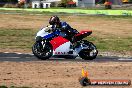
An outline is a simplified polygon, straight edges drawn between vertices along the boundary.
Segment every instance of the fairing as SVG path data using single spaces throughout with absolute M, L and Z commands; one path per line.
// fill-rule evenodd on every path
M 91 30 L 86 30 L 88 31 L 82 31 L 78 34 L 75 35 L 75 41 L 77 41 L 81 40 L 86 37 L 90 35 L 92 32 Z
M 58 54 L 56 55 L 63 54 L 67 54 L 69 52 L 70 46 L 70 41 L 60 36 L 59 36 L 57 37 L 56 37 L 50 41 L 51 44 L 53 48 L 53 54 L 55 55 Z

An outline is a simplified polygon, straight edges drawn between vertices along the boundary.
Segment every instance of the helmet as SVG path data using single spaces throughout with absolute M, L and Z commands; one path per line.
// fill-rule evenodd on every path
M 52 16 L 49 21 L 49 24 L 52 25 L 59 24 L 60 22 L 59 17 L 55 16 Z

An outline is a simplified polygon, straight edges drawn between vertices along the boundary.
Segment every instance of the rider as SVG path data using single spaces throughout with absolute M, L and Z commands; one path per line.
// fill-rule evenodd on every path
M 61 22 L 58 16 L 52 16 L 49 20 L 49 24 L 53 26 L 52 27 L 53 31 L 57 29 L 57 28 L 61 30 L 63 32 L 65 32 L 63 33 L 67 36 L 64 36 L 65 38 L 71 41 L 71 43 L 74 43 L 74 35 L 80 33 L 75 29 L 73 29 L 70 25 L 65 22 Z

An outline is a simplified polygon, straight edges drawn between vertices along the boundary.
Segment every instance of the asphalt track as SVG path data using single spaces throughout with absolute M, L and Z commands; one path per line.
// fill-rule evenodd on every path
M 40 60 L 36 58 L 33 54 L 27 54 L 17 53 L 13 53 L 3 52 L 5 53 L 0 53 L 0 62 L 6 61 L 13 62 L 22 62 L 37 61 L 65 61 L 70 62 L 68 61 L 77 62 L 132 62 L 132 57 L 127 58 L 129 57 L 124 58 L 126 57 L 121 57 L 107 56 L 97 56 L 97 58 L 93 60 L 84 60 L 78 57 L 76 59 L 72 59 L 68 58 L 70 59 L 59 58 L 55 58 L 53 57 L 47 60 Z

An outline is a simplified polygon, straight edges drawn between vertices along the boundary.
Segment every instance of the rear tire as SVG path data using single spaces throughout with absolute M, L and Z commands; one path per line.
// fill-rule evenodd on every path
M 91 60 L 95 59 L 98 53 L 98 51 L 95 45 L 91 42 L 89 42 L 85 40 L 83 40 L 85 45 L 89 46 L 89 48 L 87 49 L 82 49 L 79 53 L 79 55 L 82 59 L 87 60 Z
M 41 46 L 40 47 L 39 42 L 35 42 L 33 46 L 32 47 L 32 51 L 35 56 L 39 59 L 44 60 L 49 59 L 53 54 L 52 48 L 50 44 L 45 44 L 45 48 L 44 49 L 40 48 Z

